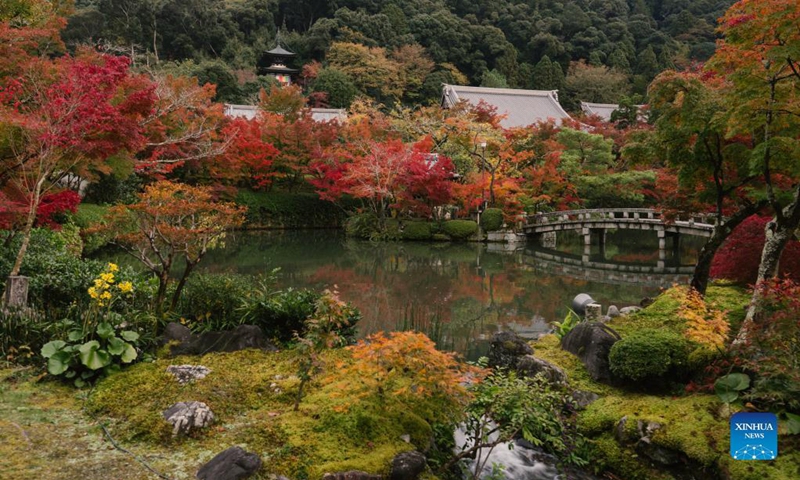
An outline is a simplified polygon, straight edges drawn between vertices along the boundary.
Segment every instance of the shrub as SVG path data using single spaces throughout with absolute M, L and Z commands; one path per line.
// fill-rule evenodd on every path
M 83 241 L 83 253 L 90 254 L 109 244 L 113 236 L 112 232 L 103 232 L 97 231 L 97 228 L 105 224 L 105 216 L 108 212 L 108 207 L 98 205 L 81 203 L 78 207 L 76 212 L 72 216 L 71 220 L 73 224 L 80 228 L 81 234 Z
M 482 213 L 481 218 L 481 227 L 486 231 L 494 231 L 498 230 L 502 227 L 504 219 L 502 210 L 498 208 L 488 208 Z
M 349 208 L 354 206 L 353 200 L 346 198 L 340 199 L 343 209 L 331 202 L 322 200 L 315 194 L 310 193 L 256 192 L 245 190 L 239 190 L 235 199 L 235 203 L 247 207 L 246 220 L 247 224 L 257 226 L 283 228 L 334 228 L 342 226 L 347 218 L 344 208 Z
M 734 346 L 731 352 L 734 356 L 735 362 L 753 377 L 751 389 L 744 394 L 744 398 L 760 407 L 774 411 L 787 410 L 800 413 L 800 285 L 788 279 L 781 280 L 773 279 L 760 286 L 762 299 L 762 309 L 750 328 L 747 340 Z
M 296 290 L 290 289 L 280 292 L 276 292 L 263 281 L 261 286 L 255 289 L 249 297 L 245 297 L 240 308 L 241 322 L 259 326 L 267 336 L 285 342 L 292 340 L 293 334 L 297 332 L 302 334 L 305 320 L 315 313 L 315 304 L 320 297 L 318 293 L 308 290 Z
M 442 229 L 444 233 L 448 235 L 451 239 L 458 240 L 465 240 L 477 232 L 477 222 L 470 220 L 449 220 L 444 223 Z
M 200 274 L 191 277 L 187 283 L 179 303 L 178 310 L 181 316 L 190 320 L 193 330 L 207 331 L 232 329 L 241 324 L 241 315 L 240 307 L 243 300 L 250 294 L 256 285 L 252 278 L 247 276 L 231 274 Z
M 43 315 L 30 308 L 13 309 L 3 308 L 0 312 L 0 358 L 22 364 L 30 362 L 40 350 L 43 345 L 51 338 L 54 324 Z
M 688 356 L 690 352 L 690 343 L 677 333 L 666 330 L 654 330 L 646 329 L 638 332 L 615 343 L 611 349 L 609 356 L 609 362 L 612 373 L 625 380 L 648 383 L 667 379 L 672 376 L 674 380 L 681 380 L 688 372 Z
M 370 239 L 379 230 L 378 225 L 378 219 L 374 214 L 368 213 L 357 214 L 348 218 L 345 224 L 345 229 L 347 236 L 363 239 Z
M 87 299 L 86 291 L 91 285 L 92 281 L 103 268 L 103 263 L 96 261 L 83 261 L 71 251 L 67 241 L 61 233 L 46 229 L 33 229 L 29 246 L 20 274 L 30 277 L 29 300 L 31 304 L 41 309 L 46 317 L 53 319 L 62 318 L 67 308 L 74 302 L 80 302 Z M 0 249 L 0 274 L 4 279 L 10 271 L 21 241 L 21 236 L 17 236 L 9 244 Z
M 402 238 L 405 240 L 430 240 L 432 235 L 430 223 L 424 222 L 406 222 L 402 231 Z

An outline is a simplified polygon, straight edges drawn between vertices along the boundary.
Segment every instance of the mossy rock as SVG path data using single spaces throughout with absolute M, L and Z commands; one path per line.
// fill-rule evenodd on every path
M 453 240 L 465 240 L 476 233 L 478 227 L 476 222 L 471 220 L 449 220 L 443 224 L 442 231 Z
M 616 342 L 612 347 L 609 353 L 609 363 L 611 371 L 619 378 L 629 381 L 631 385 L 648 386 L 656 384 L 664 385 L 670 382 L 683 380 L 690 373 L 689 366 L 689 353 L 693 348 L 692 344 L 682 336 L 668 330 L 661 330 L 645 329 Z

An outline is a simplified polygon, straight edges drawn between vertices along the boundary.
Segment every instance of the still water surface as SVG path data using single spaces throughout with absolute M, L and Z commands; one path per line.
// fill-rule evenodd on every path
M 279 286 L 286 287 L 338 290 L 341 298 L 359 307 L 363 316 L 358 332 L 363 336 L 379 331 L 414 329 L 426 333 L 443 349 L 457 351 L 472 359 L 485 354 L 492 334 L 500 329 L 513 329 L 532 338 L 551 329 L 549 322 L 564 319 L 574 295 L 586 292 L 605 307 L 611 304 L 619 306 L 637 305 L 642 298 L 657 295 L 661 287 L 689 280 L 686 276 L 649 274 L 623 280 L 614 271 L 607 275 L 601 271 L 585 272 L 580 268 L 563 269 L 559 258 L 580 259 L 583 252 L 582 237 L 568 232 L 559 234 L 557 250 L 544 254 L 550 259 L 541 259 L 541 250 L 531 241 L 507 252 L 502 245 L 412 242 L 396 243 L 373 243 L 345 238 L 339 231 L 305 231 L 240 233 L 226 240 L 226 247 L 209 253 L 200 265 L 204 271 L 258 274 L 280 267 Z M 654 232 L 621 230 L 609 233 L 604 253 L 592 246 L 591 261 L 637 265 L 657 265 L 658 243 Z M 679 249 L 667 251 L 667 265 L 692 265 L 703 239 L 684 237 Z

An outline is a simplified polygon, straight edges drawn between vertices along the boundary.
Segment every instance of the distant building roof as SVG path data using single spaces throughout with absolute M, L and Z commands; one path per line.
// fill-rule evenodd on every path
M 334 120 L 343 121 L 347 116 L 345 109 L 317 108 L 310 108 L 311 115 L 314 120 L 318 122 Z M 258 106 L 247 105 L 225 104 L 225 115 L 232 117 L 238 117 L 250 120 L 256 118 L 258 113 Z
M 619 104 L 609 104 L 599 103 L 581 102 L 581 109 L 587 116 L 594 115 L 601 117 L 604 121 L 610 122 L 612 113 L 619 108 Z M 644 105 L 636 105 L 637 108 L 641 110 Z M 643 121 L 642 115 L 640 113 L 639 118 Z
M 266 52 L 267 54 L 275 56 L 284 57 L 292 57 L 296 55 L 296 54 L 285 49 L 278 43 L 276 47 Z
M 341 121 L 345 120 L 347 116 L 346 110 L 342 109 L 322 108 L 311 108 L 311 114 L 313 119 L 318 122 L 334 120 Z
M 507 115 L 500 123 L 505 128 L 526 126 L 553 118 L 558 125 L 564 120 L 570 118 L 569 114 L 559 104 L 556 90 L 545 91 L 502 88 L 470 87 L 444 84 L 441 105 L 445 108 L 449 108 L 464 100 L 476 106 L 482 100 L 489 105 L 496 107 L 498 113 Z

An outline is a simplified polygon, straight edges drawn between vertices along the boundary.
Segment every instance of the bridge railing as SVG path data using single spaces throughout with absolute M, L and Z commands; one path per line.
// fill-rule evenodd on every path
M 661 211 L 652 209 L 640 208 L 616 208 L 612 209 L 587 209 L 538 213 L 526 217 L 525 223 L 529 225 L 571 222 L 577 222 L 589 220 L 612 220 L 625 219 L 669 223 L 714 225 L 716 220 L 714 214 L 696 214 L 680 216 L 669 221 L 665 219 Z

